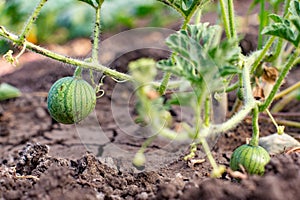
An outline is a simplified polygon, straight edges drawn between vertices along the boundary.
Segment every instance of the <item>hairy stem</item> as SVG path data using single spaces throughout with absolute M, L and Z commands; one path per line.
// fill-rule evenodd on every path
M 220 0 L 221 11 L 221 15 L 225 30 L 225 31 L 227 38 L 231 38 L 232 37 L 229 24 L 228 19 L 227 15 L 228 17 L 228 15 L 226 11 L 227 10 L 226 7 L 225 2 L 224 0 Z
M 229 21 L 230 29 L 230 33 L 232 37 L 233 38 L 237 38 L 237 35 L 235 26 L 235 22 L 234 11 L 233 0 L 228 0 L 228 7 Z
M 271 57 L 272 58 L 268 59 L 268 62 L 276 61 L 274 62 L 275 66 L 279 66 L 280 65 L 279 62 L 280 64 L 280 59 L 282 59 L 282 56 L 279 56 L 282 54 L 283 50 L 283 46 L 284 42 L 282 38 L 279 38 L 277 43 L 276 46 L 275 51 Z
M 250 78 L 249 67 L 248 65 L 243 66 L 242 77 L 243 82 L 245 98 L 244 99 L 244 105 L 242 109 L 233 116 L 227 121 L 221 124 L 215 125 L 210 126 L 210 130 L 209 132 L 212 136 L 217 134 L 220 133 L 225 132 L 233 128 L 234 127 L 243 120 L 256 105 L 257 104 L 254 98 L 253 99 L 251 84 Z
M 91 69 L 97 71 L 102 72 L 107 75 L 119 80 L 132 80 L 132 76 L 111 69 L 107 67 L 97 63 L 92 63 L 72 58 L 56 53 L 53 52 L 44 48 L 33 44 L 25 40 L 24 45 L 26 45 L 27 49 L 55 60 L 75 66 L 80 66 L 87 69 Z M 16 44 L 21 45 L 20 39 L 15 35 L 5 30 L 4 27 L 0 26 L 0 36 L 1 36 L 7 39 Z
M 252 115 L 252 129 L 253 129 L 252 133 L 252 137 L 249 144 L 253 146 L 258 146 L 259 142 L 259 125 L 258 121 L 259 117 L 259 110 L 257 105 L 256 105 L 253 110 Z
M 211 108 L 211 104 L 210 100 L 211 100 L 208 96 L 205 101 L 204 112 L 204 124 L 207 128 L 210 124 L 210 120 Z
M 213 168 L 213 170 L 217 171 L 218 167 L 219 169 L 218 165 L 213 157 L 212 153 L 211 152 L 208 144 L 205 138 L 203 137 L 201 137 L 200 140 L 200 142 L 207 157 L 210 163 Z
M 32 25 L 36 20 L 42 8 L 47 1 L 48 0 L 41 0 L 35 9 L 31 16 L 30 16 L 28 21 L 19 37 L 21 42 L 23 42 L 24 41 L 32 26 Z
M 253 65 L 251 71 L 251 75 L 254 72 L 264 58 L 266 54 L 272 45 L 275 39 L 275 36 L 270 37 L 269 39 L 263 48 L 261 52 L 256 60 Z
M 261 49 L 263 44 L 263 35 L 261 33 L 265 25 L 265 2 L 264 0 L 260 0 L 260 7 L 259 18 L 260 22 L 259 26 L 258 41 L 258 49 Z
M 99 63 L 99 41 L 100 33 L 101 13 L 101 9 L 103 1 L 102 0 L 96 9 L 96 17 L 94 31 L 93 41 L 92 56 L 92 61 L 96 63 Z
M 74 75 L 73 76 L 77 78 L 81 78 L 82 76 L 82 68 L 80 67 L 76 67 L 75 72 L 74 70 Z

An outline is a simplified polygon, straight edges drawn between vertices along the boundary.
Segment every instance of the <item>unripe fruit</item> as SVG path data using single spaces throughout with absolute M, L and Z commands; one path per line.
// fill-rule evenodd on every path
M 240 165 L 243 166 L 246 171 L 250 174 L 254 174 L 263 175 L 265 170 L 265 165 L 270 161 L 270 157 L 269 154 L 263 147 L 259 146 L 254 146 L 249 144 L 245 144 L 235 149 L 231 157 L 230 162 L 230 168 L 235 171 L 240 169 Z
M 95 91 L 89 83 L 82 79 L 78 77 L 64 77 L 55 82 L 52 86 L 48 94 L 47 105 L 48 103 L 48 109 L 51 116 L 57 121 L 64 124 L 71 124 L 76 123 L 80 121 L 89 115 L 91 111 L 95 108 L 96 102 L 96 96 Z

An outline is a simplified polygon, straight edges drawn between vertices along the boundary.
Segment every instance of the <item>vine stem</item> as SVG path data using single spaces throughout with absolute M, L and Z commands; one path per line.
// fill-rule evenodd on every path
M 235 21 L 234 13 L 234 9 L 233 0 L 228 0 L 228 8 L 229 22 L 231 37 L 235 39 L 237 38 L 237 34 L 235 26 L 235 24 L 234 19 Z
M 210 126 L 210 131 L 207 133 L 212 136 L 213 136 L 220 133 L 225 132 L 233 128 L 234 127 L 244 119 L 249 113 L 257 104 L 257 103 L 253 97 L 252 92 L 249 68 L 250 67 L 247 63 L 243 68 L 242 75 L 243 84 L 244 88 L 244 92 L 245 96 L 244 100 L 244 104 L 243 108 L 234 115 L 228 120 L 225 122 L 221 124 L 213 125 Z
M 213 169 L 213 171 L 218 171 L 219 166 L 218 165 L 213 157 L 212 153 L 211 152 L 208 144 L 205 138 L 203 137 L 201 137 L 200 140 L 200 142 L 207 157 Z
M 101 21 L 101 6 L 102 8 L 103 1 L 100 1 L 98 7 L 96 9 L 96 17 L 94 31 L 93 41 L 92 56 L 92 61 L 96 63 L 99 63 L 99 42 Z
M 261 52 L 258 57 L 254 63 L 252 68 L 251 71 L 251 75 L 254 72 L 264 58 L 268 50 L 269 50 L 275 39 L 275 36 L 270 37 L 269 39 L 263 48 Z
M 36 21 L 37 17 L 39 14 L 42 8 L 47 1 L 48 0 L 41 0 L 30 17 L 25 26 L 22 32 L 19 37 L 21 42 L 23 42 L 25 39 L 31 28 L 33 23 Z
M 260 0 L 260 10 L 259 14 L 260 22 L 259 26 L 258 41 L 258 49 L 261 49 L 263 44 L 263 37 L 261 33 L 265 25 L 265 2 L 264 0 Z
M 291 86 L 279 93 L 275 95 L 274 100 L 275 98 L 275 100 L 283 97 L 297 89 L 300 88 L 300 81 L 298 81 L 298 82 Z
M 74 70 L 74 75 L 73 76 L 77 78 L 81 78 L 82 76 L 82 68 L 80 67 L 76 67 L 75 72 Z
M 204 114 L 204 123 L 207 128 L 210 124 L 210 117 L 211 111 L 210 113 L 211 109 L 211 104 L 210 100 L 211 100 L 208 96 L 205 101 Z
M 253 129 L 252 133 L 252 137 L 249 144 L 253 146 L 258 146 L 259 142 L 259 125 L 258 121 L 259 117 L 259 110 L 258 105 L 256 105 L 253 110 L 252 113 L 252 129 Z
M 270 112 L 269 109 L 266 109 L 266 112 L 270 118 L 272 122 L 275 126 L 277 130 L 278 135 L 279 134 L 283 134 L 284 130 L 284 126 L 279 126 L 278 124 Z
M 259 111 L 261 112 L 267 109 L 273 101 L 276 94 L 284 79 L 290 70 L 294 65 L 295 60 L 296 60 L 300 53 L 300 48 L 298 48 L 291 56 L 286 64 L 282 70 L 271 91 L 269 95 L 263 104 L 259 106 Z
M 231 34 L 230 27 L 228 21 L 227 15 L 228 17 L 228 15 L 226 11 L 226 6 L 224 0 L 220 0 L 221 12 L 222 20 L 224 25 L 225 31 L 227 38 L 231 38 Z
M 23 45 L 26 45 L 27 49 L 45 56 L 71 65 L 83 67 L 83 68 L 90 69 L 97 71 L 102 72 L 107 75 L 119 80 L 132 80 L 131 76 L 124 73 L 119 72 L 115 70 L 113 70 L 105 66 L 98 63 L 92 63 L 72 58 L 56 53 L 53 52 L 42 47 L 36 45 L 32 43 L 25 40 Z M 21 43 L 19 37 L 7 31 L 4 27 L 0 26 L 0 36 L 1 36 L 11 41 L 16 44 L 20 45 Z
M 279 101 L 275 103 L 276 104 L 272 106 L 271 112 L 273 113 L 277 113 L 281 111 L 284 107 L 290 103 L 291 103 L 291 101 L 297 98 L 297 92 L 292 92 L 286 95 Z M 273 99 L 276 99 L 276 95 L 275 98 Z

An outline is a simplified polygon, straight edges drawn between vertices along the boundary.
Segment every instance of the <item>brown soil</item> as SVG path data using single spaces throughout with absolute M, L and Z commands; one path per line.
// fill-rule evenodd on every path
M 8 82 L 20 88 L 23 93 L 22 97 L 1 102 L 0 125 L 1 165 L 0 181 L 1 179 L 0 197 L 4 199 L 164 199 L 288 199 L 298 199 L 300 194 L 298 187 L 300 180 L 300 154 L 296 153 L 289 155 L 285 154 L 274 156 L 266 168 L 265 176 L 251 176 L 241 181 L 231 178 L 226 172 L 221 179 L 208 178 L 211 168 L 207 160 L 203 163 L 192 166 L 181 159 L 188 151 L 188 143 L 177 143 L 171 144 L 161 139 L 156 140 L 148 149 L 146 156 L 149 155 L 147 165 L 144 170 L 139 170 L 133 167 L 130 162 L 134 153 L 138 150 L 145 138 L 125 132 L 116 123 L 111 109 L 112 93 L 116 86 L 115 82 L 110 79 L 104 79 L 106 94 L 98 100 L 95 113 L 96 119 L 92 118 L 78 125 L 64 125 L 58 124 L 51 119 L 46 109 L 46 95 L 53 82 L 62 76 L 72 75 L 72 70 L 58 63 L 47 60 L 41 60 L 27 63 L 17 71 L 1 77 L 1 81 Z M 213 148 L 213 153 L 218 163 L 228 166 L 230 156 L 234 148 L 244 143 L 246 138 L 251 136 L 251 120 L 247 119 L 233 130 L 224 134 Z M 144 50 L 127 54 L 112 64 L 116 68 L 127 65 L 128 61 L 148 55 L 158 59 L 168 55 L 166 53 L 154 54 L 149 50 Z M 261 121 L 261 127 L 262 135 L 267 135 L 276 131 L 272 124 Z M 299 112 L 299 105 L 294 101 L 294 106 L 292 112 Z M 300 133 L 297 129 L 288 128 L 287 130 L 296 134 Z M 97 136 L 97 127 L 101 127 L 102 137 Z M 200 150 L 197 157 L 206 158 Z M 293 74 L 299 74 L 299 67 Z

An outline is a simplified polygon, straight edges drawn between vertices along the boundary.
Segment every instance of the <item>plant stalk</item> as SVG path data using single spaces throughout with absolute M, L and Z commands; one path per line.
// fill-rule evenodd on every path
M 254 72 L 264 58 L 266 54 L 272 45 L 274 41 L 276 38 L 275 36 L 271 36 L 263 48 L 257 59 L 255 61 L 253 65 L 251 71 L 251 75 Z
M 79 66 L 83 68 L 90 69 L 97 71 L 102 72 L 107 75 L 119 80 L 132 80 L 131 76 L 124 73 L 119 72 L 115 70 L 113 70 L 103 65 L 96 63 L 92 63 L 72 58 L 56 53 L 53 52 L 42 47 L 36 45 L 32 43 L 25 40 L 24 45 L 26 45 L 27 49 L 37 53 L 61 62 L 75 66 Z M 22 45 L 22 43 L 19 38 L 15 35 L 5 30 L 4 27 L 0 26 L 0 36 L 1 36 L 9 40 L 18 45 Z
M 258 49 L 261 49 L 263 44 L 263 35 L 261 33 L 265 25 L 265 2 L 264 0 L 260 0 L 260 9 L 259 16 L 260 22 L 259 26 L 258 41 Z
M 228 9 L 229 19 L 230 31 L 231 37 L 235 39 L 237 38 L 237 34 L 236 30 L 235 25 L 234 9 L 233 0 L 228 0 Z
M 75 72 L 74 70 L 74 75 L 73 76 L 77 78 L 81 78 L 82 76 L 82 68 L 80 67 L 76 67 Z
M 226 11 L 227 10 L 226 7 L 225 2 L 224 0 L 220 0 L 221 11 L 221 15 L 224 26 L 225 31 L 226 35 L 226 36 L 228 39 L 232 37 L 229 24 L 228 19 L 227 15 L 228 17 L 228 15 Z
M 212 153 L 211 152 L 208 144 L 205 138 L 203 137 L 201 137 L 200 140 L 200 142 L 207 157 L 213 169 L 213 171 L 217 171 L 218 167 L 219 169 L 218 165 L 213 157 Z
M 41 0 L 35 9 L 31 16 L 30 16 L 28 21 L 19 37 L 20 38 L 20 42 L 24 42 L 25 39 L 27 35 L 31 29 L 32 25 L 36 20 L 42 8 L 47 1 L 48 0 Z
M 259 142 L 259 125 L 258 121 L 259 117 L 259 109 L 257 105 L 256 105 L 253 110 L 252 113 L 252 129 L 253 129 L 252 133 L 252 137 L 249 144 L 253 146 L 258 146 Z
M 210 129 L 209 134 L 213 136 L 220 133 L 225 132 L 233 128 L 234 127 L 243 120 L 256 105 L 257 104 L 254 98 L 253 98 L 251 85 L 249 69 L 249 66 L 245 65 L 243 68 L 242 75 L 243 84 L 245 97 L 244 100 L 244 104 L 243 108 L 234 115 L 228 120 L 225 122 L 221 124 L 215 125 L 210 126 Z
M 297 92 L 294 92 L 290 93 L 284 96 L 280 101 L 276 102 L 276 104 L 272 106 L 271 112 L 273 113 L 277 113 L 279 112 L 287 105 L 293 100 L 296 99 L 297 95 Z M 274 100 L 276 98 L 275 96 Z M 266 110 L 268 110 L 267 108 Z
M 92 55 L 92 61 L 96 63 L 99 63 L 99 42 L 101 21 L 101 9 L 103 1 L 101 1 L 96 9 L 95 25 L 94 30 L 93 42 Z
M 209 127 L 210 123 L 211 105 L 210 99 L 208 96 L 205 101 L 204 112 L 204 125 L 207 127 Z
M 300 81 L 298 81 L 298 82 L 284 90 L 279 93 L 275 95 L 274 100 L 281 98 L 294 91 L 295 91 L 295 90 L 300 88 Z

